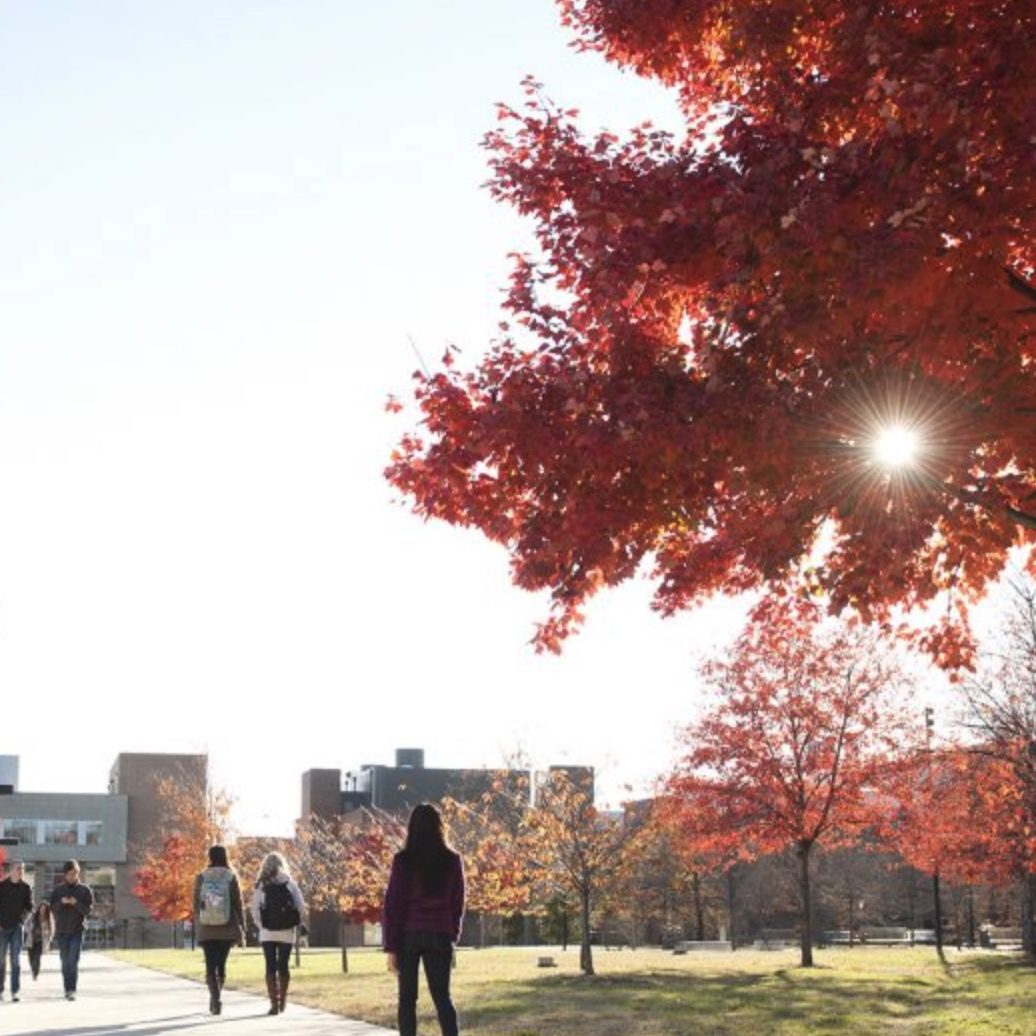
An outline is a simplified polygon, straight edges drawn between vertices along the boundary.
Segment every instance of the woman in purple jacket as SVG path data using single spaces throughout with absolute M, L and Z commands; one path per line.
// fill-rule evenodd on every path
M 450 995 L 450 977 L 454 946 L 459 938 L 464 909 L 465 891 L 463 866 L 460 857 L 445 842 L 441 816 L 432 805 L 423 804 L 416 807 L 410 816 L 405 847 L 394 858 L 385 899 L 383 937 L 389 970 L 398 976 L 398 1025 L 400 1036 L 417 1036 L 416 1010 L 419 965 L 422 961 L 443 1036 L 458 1036 L 457 1014 Z

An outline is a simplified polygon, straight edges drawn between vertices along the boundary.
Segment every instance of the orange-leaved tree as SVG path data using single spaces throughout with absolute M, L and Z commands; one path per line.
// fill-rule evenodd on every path
M 444 796 L 438 803 L 449 842 L 463 859 L 466 879 L 466 909 L 478 914 L 481 922 L 488 916 L 510 916 L 530 908 L 539 872 L 534 856 L 532 832 L 529 823 L 529 792 L 528 779 L 498 776 L 483 793 L 466 801 L 450 795 Z M 485 924 L 481 923 L 480 943 L 485 944 Z
M 842 628 L 828 629 L 817 623 L 816 608 L 803 603 L 769 603 L 760 622 L 743 633 L 729 659 L 708 664 L 704 673 L 717 694 L 715 703 L 682 736 L 685 753 L 668 780 L 669 794 L 678 805 L 684 828 L 695 842 L 722 853 L 739 852 L 745 859 L 793 848 L 799 859 L 802 966 L 812 966 L 812 930 L 811 859 L 815 846 L 849 839 L 877 820 L 884 805 L 883 787 L 890 776 L 900 725 L 891 696 L 909 681 L 872 639 Z
M 632 832 L 621 817 L 610 816 L 596 808 L 592 778 L 586 769 L 551 768 L 537 783 L 534 803 L 529 818 L 529 835 L 528 850 L 532 864 L 538 869 L 540 883 L 559 892 L 572 895 L 579 905 L 581 925 L 580 968 L 586 976 L 595 974 L 591 944 L 591 923 L 594 911 L 608 884 L 617 874 L 616 865 Z
M 1032 143 L 1036 133 L 1036 80 L 1030 70 L 1036 1 L 921 0 L 880 4 L 779 0 L 557 0 L 577 46 L 662 83 L 678 101 L 683 123 L 675 134 L 643 124 L 624 134 L 581 131 L 577 112 L 547 100 L 539 84 L 528 80 L 526 104 L 499 107 L 500 128 L 488 135 L 492 193 L 532 221 L 539 247 L 516 258 L 501 335 L 475 365 L 415 375 L 422 426 L 403 436 L 387 475 L 422 515 L 476 528 L 509 551 L 517 585 L 552 593 L 552 614 L 536 633 L 539 646 L 554 650 L 582 619 L 582 606 L 598 589 L 630 579 L 648 559 L 658 580 L 656 607 L 668 614 L 710 593 L 780 585 L 827 542 L 825 561 L 811 572 L 833 607 L 883 619 L 954 590 L 953 610 L 925 629 L 920 642 L 945 667 L 971 662 L 966 606 L 1001 572 L 1013 544 L 1033 541 L 1036 524 L 1036 230 Z
M 226 841 L 229 831 L 229 820 L 233 799 L 225 790 L 212 788 L 206 780 L 186 771 L 180 774 L 160 778 L 155 784 L 160 837 L 157 842 L 141 848 L 132 890 L 156 920 L 175 922 L 189 919 L 193 913 L 193 884 L 195 875 L 205 866 L 209 846 Z
M 312 815 L 298 824 L 293 856 L 300 885 L 307 902 L 312 909 L 333 911 L 343 924 L 372 922 L 380 919 L 392 857 L 405 836 L 405 826 L 401 820 L 382 810 L 364 808 L 330 820 Z M 344 937 L 342 943 L 342 970 L 348 970 L 348 958 Z

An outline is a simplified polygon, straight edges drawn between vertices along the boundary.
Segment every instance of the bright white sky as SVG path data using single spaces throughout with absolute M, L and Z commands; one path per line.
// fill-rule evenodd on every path
M 582 108 L 586 126 L 624 128 L 648 116 L 675 128 L 675 105 L 657 88 L 569 50 L 551 0 L 396 0 L 382 5 L 335 0 L 182 0 L 169 4 L 106 0 L 0 2 L 0 691 L 6 699 L 0 751 L 20 754 L 22 790 L 102 790 L 117 751 L 209 751 L 215 778 L 237 795 L 245 832 L 287 832 L 299 808 L 300 775 L 306 768 L 392 761 L 395 746 L 424 746 L 429 766 L 492 765 L 520 745 L 539 763 L 571 761 L 604 767 L 603 792 L 614 802 L 627 782 L 640 791 L 672 758 L 672 728 L 695 714 L 694 654 L 731 636 L 730 604 L 665 622 L 648 611 L 649 586 L 641 582 L 601 600 L 562 658 L 535 656 L 527 642 L 545 603 L 510 586 L 505 555 L 475 534 L 422 523 L 394 501 L 380 474 L 404 423 L 382 412 L 387 392 L 409 392 L 413 336 L 431 363 L 455 340 L 470 363 L 493 334 L 508 250 L 526 245 L 528 230 L 479 188 L 487 173 L 479 139 L 493 125 L 495 100 L 519 101 L 522 75 L 536 73 L 559 101 Z

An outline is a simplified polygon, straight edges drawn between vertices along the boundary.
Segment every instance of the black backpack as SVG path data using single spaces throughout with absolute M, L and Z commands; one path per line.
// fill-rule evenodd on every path
M 263 928 L 269 931 L 278 931 L 291 929 L 298 925 L 301 919 L 287 882 L 271 882 L 263 886 L 263 901 L 260 910 L 260 917 Z

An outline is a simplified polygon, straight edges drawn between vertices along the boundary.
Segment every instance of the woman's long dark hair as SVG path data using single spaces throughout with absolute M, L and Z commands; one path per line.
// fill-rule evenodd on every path
M 432 895 L 439 895 L 443 890 L 447 874 L 453 860 L 454 854 L 445 841 L 441 816 L 433 805 L 421 804 L 414 808 L 409 819 L 406 843 L 400 855 L 412 872 L 418 875 L 426 892 Z

